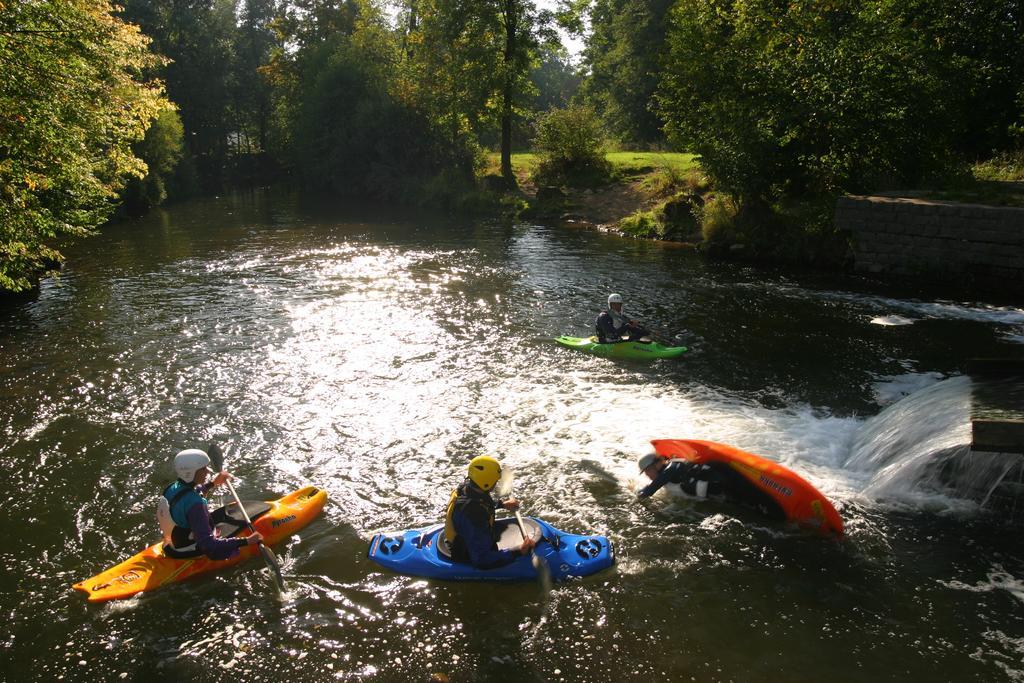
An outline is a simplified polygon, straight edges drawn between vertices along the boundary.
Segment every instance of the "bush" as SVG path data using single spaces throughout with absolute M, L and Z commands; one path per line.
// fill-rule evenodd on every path
M 129 180 L 122 194 L 126 210 L 133 215 L 140 215 L 163 202 L 168 196 L 167 183 L 174 175 L 179 162 L 182 158 L 184 133 L 181 120 L 176 110 L 168 108 L 161 112 L 147 131 L 144 139 L 132 147 L 135 154 L 147 163 L 147 173 L 144 178 L 133 178 Z
M 654 237 L 661 236 L 662 230 L 660 225 L 654 212 L 650 211 L 639 211 L 622 219 L 619 224 L 620 231 L 628 235 L 636 237 Z
M 986 181 L 1024 181 L 1024 149 L 1013 152 L 1006 152 L 986 161 L 975 164 L 973 168 L 973 174 L 976 179 Z
M 644 178 L 643 185 L 645 191 L 652 195 L 659 196 L 667 196 L 681 191 L 685 191 L 692 194 L 702 194 L 708 191 L 710 187 L 708 179 L 698 170 L 694 169 L 682 170 L 666 163 L 660 167 L 653 173 Z
M 705 243 L 710 246 L 727 246 L 735 242 L 739 232 L 737 223 L 738 209 L 737 203 L 730 197 L 723 195 L 718 195 L 707 201 L 702 210 L 700 219 L 702 234 Z
M 700 212 L 702 232 L 704 240 L 702 247 L 709 255 L 768 262 L 813 265 L 820 267 L 847 268 L 852 257 L 848 236 L 835 228 L 832 219 L 836 197 L 822 196 L 785 201 L 772 205 L 752 203 L 740 204 L 726 195 L 718 195 L 708 200 Z
M 697 215 L 702 211 L 703 200 L 699 195 L 683 193 L 678 193 L 649 211 L 638 211 L 620 221 L 619 230 L 625 234 L 636 237 L 692 241 L 695 237 L 695 231 L 698 226 Z
M 587 186 L 599 184 L 607 181 L 612 167 L 605 158 L 603 146 L 604 136 L 597 116 L 590 107 L 574 105 L 564 109 L 552 109 L 538 120 L 535 144 L 541 158 L 535 177 L 541 182 Z

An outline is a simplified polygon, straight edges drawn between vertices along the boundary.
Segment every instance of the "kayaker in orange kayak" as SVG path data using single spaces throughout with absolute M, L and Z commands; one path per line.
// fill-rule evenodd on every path
M 653 452 L 641 457 L 638 462 L 639 470 L 652 481 L 636 493 L 638 498 L 648 498 L 668 483 L 677 484 L 686 494 L 700 498 L 716 496 L 754 508 L 771 519 L 782 520 L 786 518 L 785 513 L 774 500 L 725 463 L 714 462 L 698 463 L 676 458 L 670 459 Z
M 189 449 L 179 452 L 174 458 L 174 468 L 178 479 L 165 489 L 158 504 L 157 517 L 164 536 L 164 549 L 167 557 L 189 557 L 201 554 L 213 560 L 225 560 L 235 557 L 242 546 L 258 544 L 263 536 L 258 532 L 245 537 L 219 538 L 214 531 L 217 524 L 233 520 L 228 520 L 223 507 L 210 514 L 205 494 L 233 477 L 226 471 L 219 472 L 208 485 L 206 481 L 210 473 L 210 459 L 206 452 L 198 449 Z

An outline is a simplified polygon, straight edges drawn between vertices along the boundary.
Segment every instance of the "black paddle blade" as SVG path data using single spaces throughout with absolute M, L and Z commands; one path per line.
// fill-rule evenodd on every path
M 270 548 L 261 543 L 260 546 L 260 551 L 267 565 L 270 570 L 277 590 L 279 594 L 284 593 L 284 583 L 279 562 Z
M 215 443 L 211 442 L 208 447 L 207 453 L 214 467 L 216 472 L 223 471 L 224 459 L 223 453 L 219 446 Z

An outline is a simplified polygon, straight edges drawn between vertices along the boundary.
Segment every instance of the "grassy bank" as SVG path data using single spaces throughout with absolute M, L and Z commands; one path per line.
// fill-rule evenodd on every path
M 605 156 L 612 166 L 614 174 L 618 177 L 642 175 L 661 170 L 666 170 L 682 174 L 700 168 L 693 154 L 664 152 L 609 152 Z M 530 152 L 513 153 L 511 160 L 513 171 L 521 181 L 534 173 L 539 166 L 540 158 L 538 154 Z M 496 175 L 500 173 L 500 154 L 491 152 L 488 156 L 485 174 Z
M 695 210 L 701 202 L 694 197 L 707 190 L 707 184 L 693 155 L 684 153 L 616 151 L 607 153 L 608 172 L 583 184 L 559 182 L 537 177 L 541 156 L 533 153 L 518 153 L 512 155 L 512 167 L 517 179 L 518 192 L 524 204 L 521 216 L 557 218 L 614 229 L 630 236 L 700 242 L 699 226 Z M 490 154 L 485 171 L 486 175 L 497 175 L 500 170 L 499 154 Z
M 590 187 L 575 187 L 536 178 L 541 161 L 540 154 L 520 153 L 512 155 L 512 166 L 518 182 L 516 211 L 522 215 L 597 226 L 640 238 L 666 239 L 694 244 L 710 255 L 731 259 L 842 268 L 848 265 L 852 254 L 847 236 L 837 231 L 832 224 L 836 197 L 813 197 L 742 209 L 729 197 L 713 191 L 693 155 L 682 153 L 617 151 L 605 154 L 610 170 L 606 178 Z M 1024 152 L 978 163 L 961 177 L 948 179 L 941 189 L 900 190 L 878 194 L 1024 207 Z M 489 155 L 486 173 L 497 176 L 501 165 L 498 153 Z M 505 206 L 511 206 L 506 195 Z

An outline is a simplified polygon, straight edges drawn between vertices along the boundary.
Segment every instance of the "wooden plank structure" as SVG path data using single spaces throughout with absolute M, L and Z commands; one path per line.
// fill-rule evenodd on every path
M 987 457 L 998 470 L 1006 470 L 998 484 L 990 491 L 984 504 L 1017 522 L 1024 522 L 1024 359 L 971 359 L 967 365 L 967 372 L 972 378 L 972 396 L 971 419 L 972 432 L 971 457 Z

